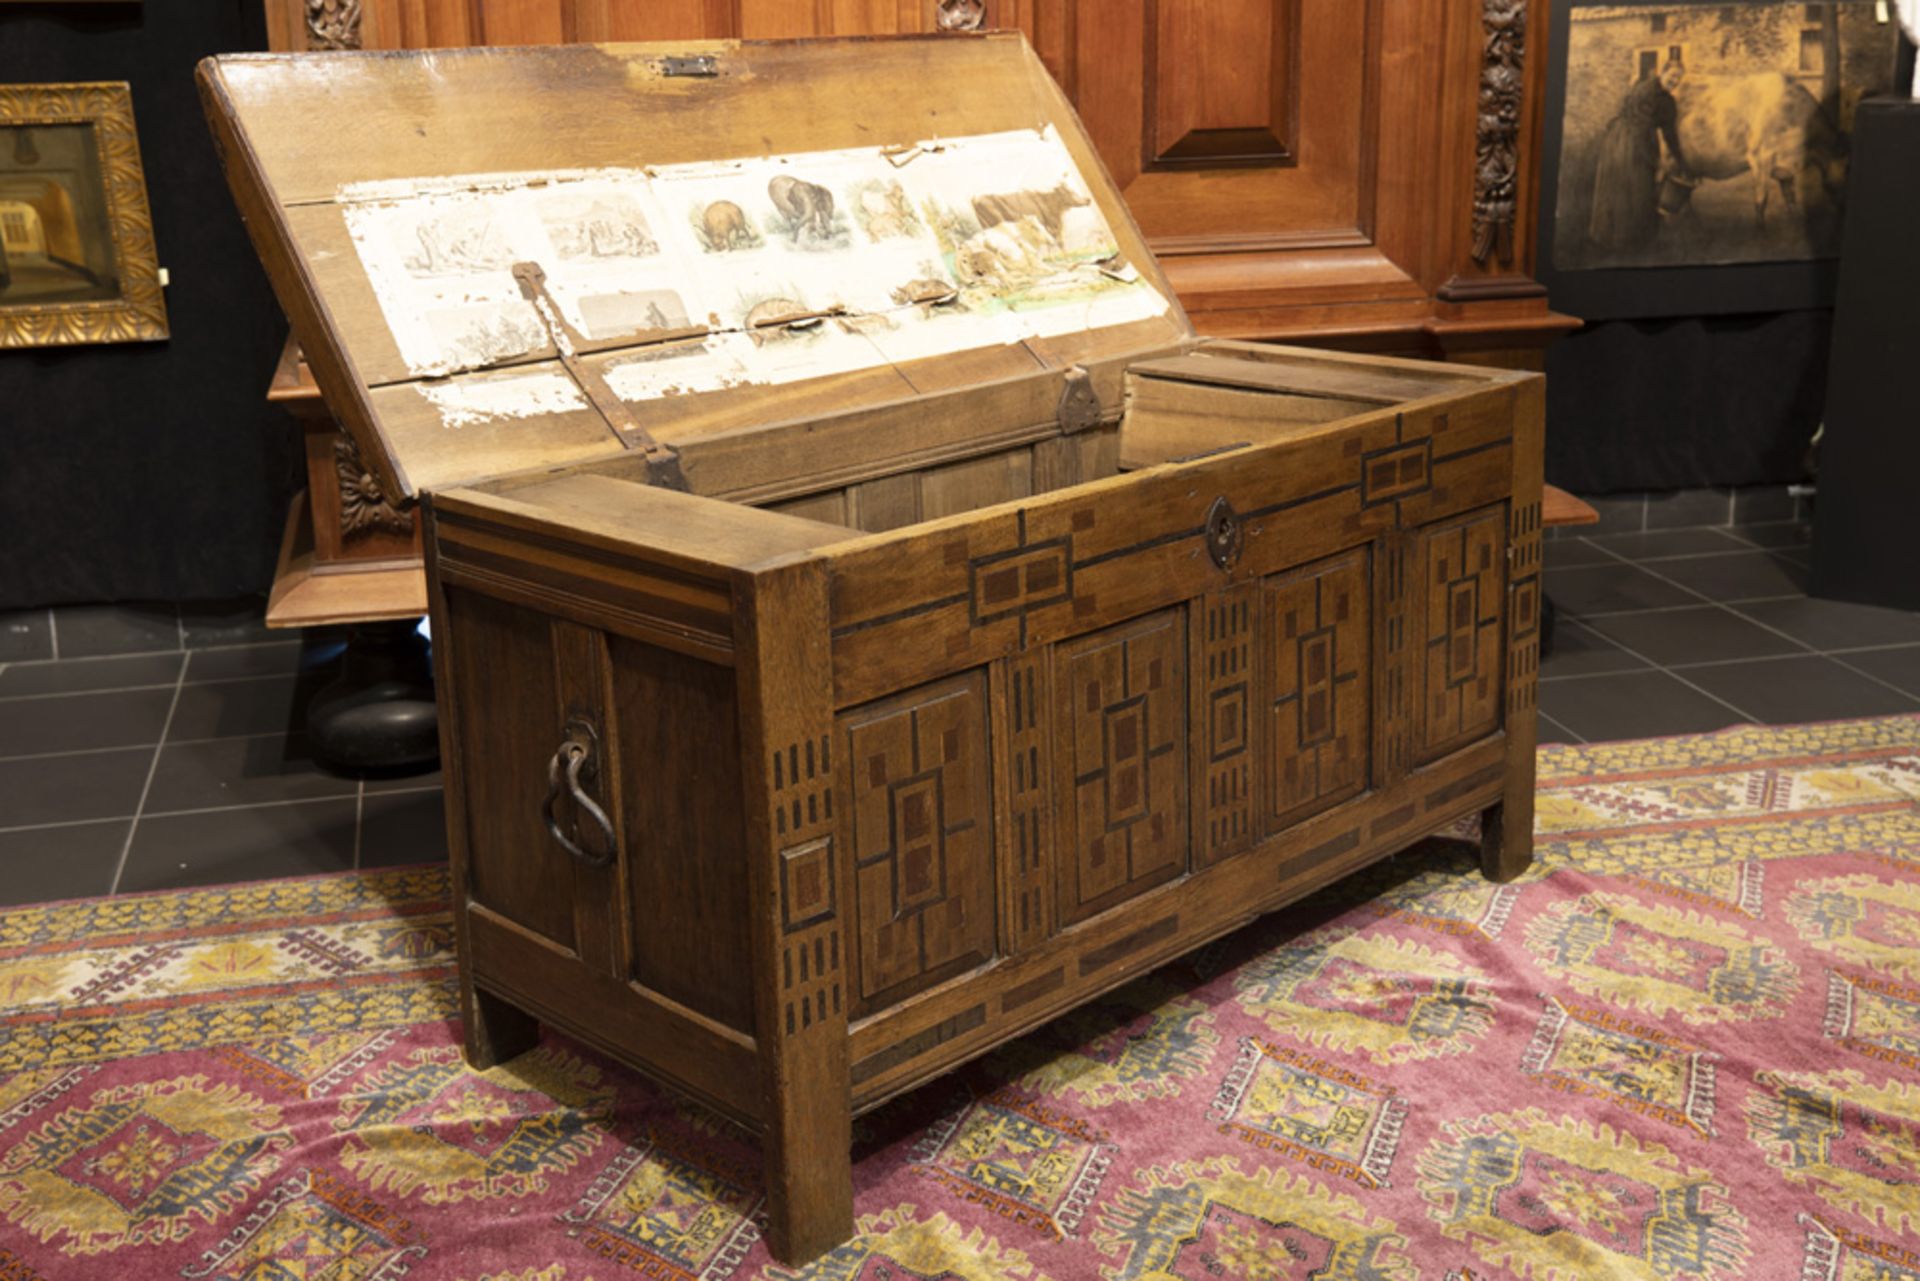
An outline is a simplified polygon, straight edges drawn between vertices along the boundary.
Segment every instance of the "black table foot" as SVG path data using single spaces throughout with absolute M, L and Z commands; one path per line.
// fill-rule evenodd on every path
M 417 619 L 355 625 L 343 655 L 340 676 L 313 695 L 306 718 L 309 747 L 317 762 L 348 772 L 432 767 L 439 755 L 437 715 L 428 643 L 417 631 Z

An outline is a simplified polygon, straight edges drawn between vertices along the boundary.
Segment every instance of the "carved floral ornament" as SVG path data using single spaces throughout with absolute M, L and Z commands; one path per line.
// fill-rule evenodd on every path
M 1518 196 L 1518 147 L 1524 85 L 1526 0 L 1483 0 L 1483 56 L 1477 114 L 1472 256 L 1483 264 L 1494 258 L 1502 267 L 1513 263 L 1514 233 Z
M 985 0 L 939 0 L 936 10 L 936 20 L 940 29 L 946 31 L 969 31 L 981 29 L 985 22 L 986 14 Z
M 352 538 L 377 530 L 403 535 L 410 533 L 413 526 L 411 517 L 398 511 L 386 499 L 375 476 L 365 465 L 353 440 L 344 433 L 335 438 L 334 452 L 340 490 L 340 526 L 344 538 Z
M 362 0 L 304 0 L 307 48 L 311 50 L 356 50 L 362 48 Z
M 156 340 L 168 338 L 168 323 L 129 86 L 124 81 L 0 86 L 0 135 L 6 160 L 0 169 L 20 195 L 10 206 L 22 226 L 24 246 L 0 235 L 0 348 Z M 99 164 L 99 189 L 78 190 L 69 174 L 41 172 L 43 145 L 34 136 L 41 126 L 67 128 L 87 125 Z M 79 231 L 81 246 L 56 263 L 36 229 L 47 227 L 42 210 L 91 205 L 103 209 L 108 245 L 98 245 Z M 10 300 L 7 287 L 16 271 L 51 264 L 91 282 L 93 296 L 79 301 Z

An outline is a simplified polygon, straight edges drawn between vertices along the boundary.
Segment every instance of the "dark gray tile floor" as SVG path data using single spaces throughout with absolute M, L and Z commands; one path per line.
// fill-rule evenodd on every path
M 307 698 L 333 674 L 341 644 L 330 634 L 291 639 L 263 630 L 254 605 L 92 607 L 0 615 L 0 905 L 439 860 L 445 840 L 438 773 L 364 779 L 331 773 L 311 760 L 302 728 Z M 1541 667 L 1541 741 L 1576 742 L 1712 730 L 1743 722 L 1794 722 L 1920 710 L 1920 616 L 1819 600 L 1804 595 L 1808 534 L 1804 523 L 1654 529 L 1645 499 L 1630 509 L 1631 531 L 1549 539 L 1546 581 L 1560 610 L 1555 649 Z
M 1560 611 L 1554 650 L 1542 663 L 1540 735 L 1543 742 L 1578 742 L 1706 731 L 1737 723 L 1790 723 L 1920 711 L 1920 615 L 1817 599 L 1805 595 L 1810 532 L 1803 521 L 1726 526 L 1551 537 L 1546 546 L 1546 589 Z
M 439 773 L 361 779 L 329 771 L 311 760 L 302 731 L 307 699 L 335 673 L 341 642 L 330 633 L 287 639 L 260 626 L 257 604 L 58 609 L 0 617 L 0 905 L 439 860 L 445 856 Z

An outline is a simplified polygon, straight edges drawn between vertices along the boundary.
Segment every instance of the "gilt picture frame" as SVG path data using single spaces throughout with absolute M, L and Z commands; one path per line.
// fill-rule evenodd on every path
M 0 85 L 0 349 L 165 340 L 169 331 L 151 213 L 135 127 L 130 86 L 124 82 Z

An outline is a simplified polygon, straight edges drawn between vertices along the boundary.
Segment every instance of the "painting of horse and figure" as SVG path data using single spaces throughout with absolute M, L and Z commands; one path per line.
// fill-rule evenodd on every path
M 1554 270 L 1779 262 L 1836 256 L 1854 110 L 1862 97 L 1891 89 L 1898 31 L 1868 0 L 1821 3 L 1590 5 L 1569 9 L 1568 63 L 1552 253 Z

